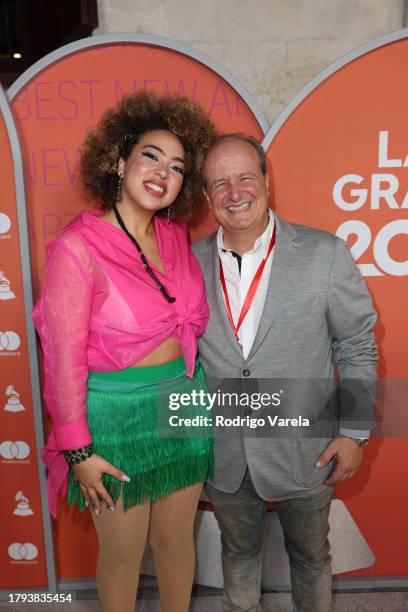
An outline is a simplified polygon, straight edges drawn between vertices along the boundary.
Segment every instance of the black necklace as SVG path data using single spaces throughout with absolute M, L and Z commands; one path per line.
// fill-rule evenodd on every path
M 112 207 L 117 221 L 121 228 L 132 242 L 135 246 L 141 257 L 142 262 L 144 267 L 156 284 L 164 297 L 169 303 L 173 303 L 176 301 L 176 297 L 171 297 L 164 286 L 153 271 L 146 258 L 140 246 L 137 241 L 128 230 L 124 222 L 119 213 L 115 204 Z

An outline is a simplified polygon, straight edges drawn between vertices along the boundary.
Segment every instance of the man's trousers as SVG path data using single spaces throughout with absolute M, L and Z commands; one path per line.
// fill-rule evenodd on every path
M 214 508 L 214 513 L 220 527 L 222 540 L 222 562 L 224 578 L 223 612 L 256 612 L 260 611 L 261 585 L 261 553 L 263 530 L 266 516 L 267 502 L 260 498 L 255 490 L 248 469 L 239 490 L 233 494 L 222 492 L 207 484 L 206 492 Z M 328 517 L 333 489 L 329 487 L 322 492 L 302 497 L 294 498 L 274 503 L 284 534 L 285 547 L 289 558 L 294 612 L 329 612 L 331 603 L 331 557 L 329 553 L 330 548 L 327 538 L 329 530 Z

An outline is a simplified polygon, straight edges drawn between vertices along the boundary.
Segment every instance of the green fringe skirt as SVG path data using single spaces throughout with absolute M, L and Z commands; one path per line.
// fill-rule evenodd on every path
M 87 396 L 87 418 L 92 438 L 93 452 L 101 456 L 130 477 L 130 482 L 124 483 L 107 474 L 103 475 L 102 482 L 115 503 L 123 490 L 123 510 L 138 504 L 163 498 L 175 491 L 213 477 L 213 445 L 211 417 L 205 402 L 206 382 L 202 366 L 197 362 L 193 379 L 186 377 L 183 357 L 169 363 L 154 367 L 132 368 L 109 373 L 89 372 Z M 74 479 L 70 468 L 67 498 L 69 504 L 78 506 L 82 512 L 85 508 L 85 502 L 79 486 Z M 189 405 L 188 398 L 193 398 Z M 182 393 L 184 400 L 180 401 Z

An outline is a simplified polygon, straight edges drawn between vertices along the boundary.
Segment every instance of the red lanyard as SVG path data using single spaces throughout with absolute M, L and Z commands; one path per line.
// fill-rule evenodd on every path
M 241 325 L 254 300 L 257 289 L 261 279 L 264 268 L 268 258 L 274 247 L 276 239 L 276 226 L 275 224 L 266 256 L 265 257 L 260 264 L 254 276 L 244 301 L 237 324 L 236 326 L 233 320 L 224 273 L 221 258 L 220 261 L 220 278 L 225 299 L 227 314 L 232 328 L 238 341 L 238 332 Z

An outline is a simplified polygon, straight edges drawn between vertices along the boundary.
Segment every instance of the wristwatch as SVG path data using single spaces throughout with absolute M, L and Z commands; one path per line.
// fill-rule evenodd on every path
M 362 448 L 368 445 L 369 439 L 370 438 L 349 438 L 354 441 L 357 445 L 358 446 Z

